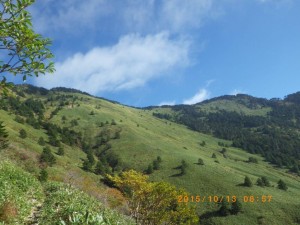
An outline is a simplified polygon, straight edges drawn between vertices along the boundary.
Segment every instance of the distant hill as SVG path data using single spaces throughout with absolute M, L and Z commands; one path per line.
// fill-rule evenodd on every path
M 193 105 L 182 105 L 159 108 L 152 107 L 153 115 L 186 125 L 191 129 L 231 141 L 233 146 L 242 148 L 253 154 L 259 154 L 266 158 L 266 160 L 281 167 L 285 167 L 293 171 L 298 172 L 299 163 L 300 157 L 300 138 L 299 134 L 300 128 L 300 92 L 289 95 L 284 100 L 276 99 L 269 100 L 261 98 L 256 98 L 248 95 L 224 96 L 215 98 Z M 167 109 L 172 110 L 167 113 L 163 112 Z
M 80 208 L 85 204 L 76 205 L 80 198 L 82 190 L 85 194 L 82 201 L 95 208 L 101 207 L 100 215 L 92 212 L 91 216 L 101 216 L 106 209 L 110 221 L 120 221 L 124 224 L 133 224 L 132 219 L 128 218 L 128 206 L 123 195 L 106 178 L 106 174 L 116 175 L 123 171 L 133 169 L 149 175 L 151 181 L 164 181 L 186 190 L 190 193 L 188 204 L 195 206 L 200 219 L 200 224 L 243 224 L 247 225 L 258 224 L 299 224 L 300 178 L 297 169 L 299 162 L 299 111 L 298 94 L 288 96 L 284 99 L 260 99 L 246 95 L 224 96 L 190 106 L 186 105 L 155 107 L 138 109 L 100 98 L 73 89 L 61 88 L 49 90 L 28 85 L 14 86 L 8 96 L 0 96 L 0 118 L 8 135 L 9 147 L 0 151 L 0 168 L 15 168 L 16 177 L 28 177 L 28 184 L 22 189 L 20 203 L 32 200 L 26 188 L 32 183 L 36 187 L 36 192 L 32 192 L 36 197 L 37 202 L 28 202 L 19 218 L 30 218 L 30 206 L 34 211 L 47 206 L 48 213 L 41 214 L 40 222 L 59 217 L 51 208 L 56 207 L 67 211 L 72 209 L 64 206 L 70 204 Z M 9 188 L 6 186 L 0 190 L 0 220 L 5 217 L 1 213 L 7 209 L 7 204 L 2 204 L 2 198 Z M 235 216 L 231 208 L 234 197 L 238 199 L 242 207 Z M 44 186 L 37 182 L 44 173 L 43 169 L 48 173 L 48 180 Z M 285 191 L 277 187 L 280 179 L 289 188 Z M 253 182 L 251 188 L 244 185 L 246 175 Z M 11 176 L 0 176 L 0 186 L 7 183 L 1 181 Z M 69 198 L 63 198 L 64 193 L 75 193 Z M 229 199 L 229 204 L 217 202 L 222 199 Z M 58 207 L 60 201 L 68 203 Z M 99 205 L 94 205 L 95 201 L 100 201 Z M 10 191 L 20 191 L 18 188 Z M 73 202 L 71 198 L 79 199 Z M 86 215 L 80 214 L 81 219 Z

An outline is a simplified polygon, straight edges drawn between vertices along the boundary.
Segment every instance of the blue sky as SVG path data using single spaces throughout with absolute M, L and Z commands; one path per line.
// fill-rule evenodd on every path
M 167 1 L 151 0 L 45 0 L 37 1 L 29 8 L 33 18 L 34 29 L 44 36 L 52 39 L 53 43 L 51 48 L 55 56 L 56 70 L 55 74 L 32 78 L 27 82 L 48 88 L 59 86 L 75 88 L 99 96 L 115 100 L 127 105 L 140 106 L 167 104 L 193 104 L 209 98 L 227 94 L 244 93 L 264 98 L 281 97 L 300 90 L 300 0 L 171 0 Z

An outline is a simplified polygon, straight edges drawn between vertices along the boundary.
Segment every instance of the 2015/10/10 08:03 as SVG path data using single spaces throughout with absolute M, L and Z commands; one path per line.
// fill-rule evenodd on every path
M 195 203 L 214 202 L 216 203 L 225 201 L 230 203 L 231 202 L 235 202 L 238 200 L 237 199 L 241 200 L 246 203 L 254 203 L 258 202 L 265 203 L 270 203 L 272 200 L 272 196 L 270 195 L 260 195 L 262 196 L 247 195 L 241 196 L 241 198 L 237 198 L 239 197 L 233 195 L 225 196 L 215 196 L 217 195 L 204 196 L 196 195 L 198 196 L 190 195 L 179 195 L 177 198 L 178 202 L 181 203 L 187 203 L 191 202 Z

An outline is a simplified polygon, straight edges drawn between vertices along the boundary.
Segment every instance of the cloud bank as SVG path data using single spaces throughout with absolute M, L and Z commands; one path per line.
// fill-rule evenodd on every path
M 77 53 L 63 61 L 56 63 L 56 71 L 54 75 L 48 74 L 35 80 L 36 85 L 50 88 L 59 86 L 70 87 L 86 91 L 93 94 L 105 91 L 113 91 L 126 90 L 141 86 L 150 80 L 163 76 L 175 68 L 184 67 L 189 65 L 189 53 L 190 43 L 188 39 L 181 38 L 172 40 L 167 32 L 162 32 L 158 34 L 143 36 L 135 34 L 127 35 L 121 38 L 116 45 L 108 47 L 96 47 L 85 53 Z

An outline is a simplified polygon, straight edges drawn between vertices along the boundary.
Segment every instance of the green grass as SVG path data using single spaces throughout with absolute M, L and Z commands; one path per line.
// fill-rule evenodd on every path
M 127 107 L 91 97 L 84 96 L 84 101 L 78 100 L 79 107 L 75 104 L 74 109 L 66 106 L 50 121 L 63 126 L 70 126 L 71 119 L 78 119 L 79 125 L 74 127 L 75 130 L 82 132 L 84 136 L 93 140 L 102 129 L 110 129 L 112 134 L 117 130 L 121 130 L 121 138 L 110 141 L 113 151 L 117 153 L 125 164 L 138 170 L 143 171 L 158 156 L 162 157 L 161 169 L 155 172 L 150 176 L 150 180 L 159 181 L 163 180 L 184 188 L 193 195 L 208 196 L 236 196 L 242 203 L 244 212 L 234 216 L 211 218 L 217 224 L 293 224 L 297 224 L 300 220 L 300 214 L 297 210 L 300 205 L 300 178 L 287 173 L 282 169 L 278 169 L 267 163 L 260 156 L 254 155 L 258 160 L 258 164 L 247 163 L 248 158 L 252 155 L 240 149 L 229 147 L 227 151 L 228 158 L 224 158 L 220 151 L 222 147 L 218 146 L 219 141 L 230 144 L 230 142 L 192 131 L 181 125 L 153 117 L 151 113 L 158 109 L 144 110 Z M 81 159 L 87 156 L 79 149 L 65 146 L 65 156 L 57 156 L 57 165 L 49 168 L 50 179 L 70 183 L 91 194 L 99 193 L 106 189 L 99 182 L 100 177 L 83 171 L 79 168 L 82 163 Z M 22 152 L 29 155 L 32 162 L 36 162 L 35 157 L 41 153 L 42 149 L 37 143 L 39 136 L 47 138 L 43 130 L 36 130 L 29 126 L 15 123 L 14 116 L 0 110 L 1 118 L 7 125 L 11 141 L 10 151 L 6 150 L 2 157 L 12 158 L 14 152 Z M 240 186 L 247 174 L 255 184 L 257 177 L 266 176 L 274 187 L 259 187 L 255 185 L 249 188 Z M 272 201 L 268 203 L 257 202 L 249 203 L 243 202 L 243 196 L 257 196 L 272 195 Z M 206 212 L 213 212 L 219 207 L 214 203 L 196 203 L 200 217 Z M 268 112 L 268 108 L 249 109 L 242 105 L 236 105 L 242 112 L 253 115 L 264 115 Z M 182 176 L 176 176 L 180 171 L 176 167 L 180 165 L 182 159 L 188 163 L 187 174 Z M 289 187 L 288 191 L 279 190 L 276 186 L 279 179 L 284 180 Z M 18 138 L 18 130 L 25 128 L 29 137 L 25 139 Z M 109 124 L 99 128 L 99 123 L 108 121 L 110 123 L 113 118 L 118 125 L 113 126 Z M 198 158 L 202 158 L 205 165 L 197 165 Z M 65 124 L 62 124 L 61 116 L 66 116 L 67 120 Z M 47 114 L 55 109 L 47 105 Z M 211 156 L 214 152 L 217 156 L 218 164 Z M 208 105 L 206 110 L 213 110 L 214 105 Z M 204 147 L 200 146 L 201 141 L 207 142 Z M 164 107 L 164 113 L 169 113 L 168 109 Z M 94 111 L 95 115 L 90 115 L 90 111 Z M 15 160 L 23 164 L 22 160 Z M 225 107 L 232 109 L 231 105 Z M 81 97 L 81 94 L 73 94 Z
M 22 224 L 30 214 L 33 206 L 37 203 L 34 202 L 41 202 L 43 198 L 42 186 L 38 180 L 30 174 L 19 168 L 10 162 L 6 161 L 1 161 L 0 164 L 0 222 L 5 222 L 5 224 Z
M 68 186 L 60 183 L 50 182 L 45 186 L 45 192 L 47 197 L 44 203 L 43 208 L 39 222 L 41 224 L 49 225 L 56 224 L 61 224 L 62 221 L 66 222 L 66 224 L 109 224 L 113 225 L 114 224 L 127 225 L 134 224 L 130 219 L 104 207 L 95 198 L 91 198 L 90 196 L 83 192 Z M 84 218 L 89 217 L 89 222 Z

